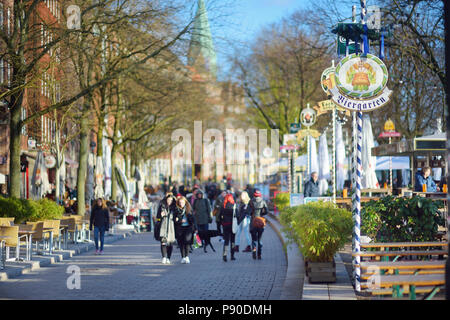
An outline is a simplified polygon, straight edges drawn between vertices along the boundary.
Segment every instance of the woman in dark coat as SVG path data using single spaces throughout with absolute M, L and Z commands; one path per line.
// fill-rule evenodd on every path
M 109 230 L 109 212 L 107 208 L 106 203 L 102 198 L 98 198 L 91 212 L 90 221 L 90 225 L 89 230 L 92 231 L 92 226 L 94 226 L 94 239 L 96 250 L 96 254 L 102 254 L 104 245 L 104 236 L 105 232 Z M 99 238 L 100 236 L 100 251 L 98 243 Z
M 159 206 L 156 218 L 157 222 L 157 228 L 155 228 L 155 239 L 161 242 L 162 264 L 170 264 L 170 260 L 173 249 L 173 243 L 175 243 L 175 228 L 174 224 L 175 206 L 175 197 L 169 192 L 161 202 Z
M 223 231 L 224 242 L 223 253 L 223 261 L 227 262 L 227 253 L 229 244 L 231 241 L 231 260 L 235 260 L 234 254 L 235 248 L 235 235 L 232 230 L 233 215 L 236 209 L 236 205 L 232 194 L 227 194 L 224 199 L 223 204 L 220 210 L 220 220 L 222 225 Z
M 177 199 L 176 203 L 174 219 L 175 225 L 175 232 L 178 243 L 181 253 L 182 258 L 181 263 L 184 264 L 190 264 L 189 255 L 189 251 L 190 247 L 193 243 L 193 235 L 197 230 L 195 219 L 193 215 L 192 209 L 189 203 L 185 197 L 179 196 Z

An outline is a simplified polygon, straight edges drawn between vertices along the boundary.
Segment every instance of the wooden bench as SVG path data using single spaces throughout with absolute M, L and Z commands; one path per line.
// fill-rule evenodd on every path
M 390 257 L 395 256 L 393 257 L 402 256 L 436 256 L 447 255 L 449 251 L 445 250 L 409 250 L 407 251 L 366 251 L 352 254 L 353 256 L 368 257 Z
M 366 280 L 370 279 L 378 270 L 380 274 L 396 274 L 403 275 L 426 274 L 445 274 L 445 261 L 402 261 L 400 262 L 362 262 L 360 266 L 361 270 L 367 270 L 361 275 L 361 279 Z
M 380 249 L 377 251 L 362 251 L 359 253 L 354 253 L 353 256 L 368 257 L 374 257 L 377 261 L 381 258 L 389 259 L 389 257 L 395 257 L 394 261 L 400 257 L 411 256 L 431 256 L 435 255 L 440 256 L 448 255 L 448 250 L 443 248 L 448 247 L 448 242 L 391 242 L 387 243 L 364 243 L 359 246 L 363 249 Z M 390 249 L 395 248 L 404 248 L 408 249 L 415 248 L 430 248 L 432 247 L 441 247 L 441 249 L 425 250 L 398 250 L 390 251 Z
M 364 243 L 359 246 L 362 248 L 391 248 L 396 247 L 394 248 L 407 247 L 446 247 L 448 246 L 448 242 L 390 242 L 388 243 Z
M 379 283 L 378 284 L 380 288 L 369 290 L 373 294 L 381 294 L 386 292 L 390 289 L 380 289 L 383 288 L 391 288 L 392 296 L 396 298 L 402 297 L 404 293 L 408 293 L 411 300 L 416 300 L 416 287 L 426 287 L 425 289 L 421 289 L 421 292 L 425 291 L 431 294 L 426 298 L 428 299 L 432 298 L 445 284 L 445 274 L 427 274 L 425 275 L 380 275 L 378 279 Z M 368 288 L 372 285 L 369 283 L 362 283 L 360 288 Z

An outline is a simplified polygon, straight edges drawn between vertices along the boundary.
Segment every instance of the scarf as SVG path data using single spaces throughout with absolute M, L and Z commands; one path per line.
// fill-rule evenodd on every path
M 174 224 L 172 218 L 171 219 L 172 215 L 173 214 L 166 209 L 163 210 L 167 210 L 167 215 L 163 217 L 162 217 L 160 233 L 160 237 L 166 239 L 167 243 L 174 243 L 175 241 L 175 235 Z

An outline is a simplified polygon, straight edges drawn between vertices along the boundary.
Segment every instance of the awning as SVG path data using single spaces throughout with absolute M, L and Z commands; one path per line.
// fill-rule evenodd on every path
M 392 170 L 410 169 L 410 161 L 409 157 L 392 157 Z M 389 170 L 389 157 L 377 157 L 376 170 Z

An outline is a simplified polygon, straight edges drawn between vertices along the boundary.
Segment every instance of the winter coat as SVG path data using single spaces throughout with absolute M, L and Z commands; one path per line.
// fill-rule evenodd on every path
M 175 235 L 174 212 L 174 206 L 167 207 L 165 204 L 161 203 L 158 209 L 157 216 L 156 215 L 157 221 L 155 228 L 154 235 L 156 240 L 171 244 L 175 242 Z
M 211 205 L 209 200 L 208 199 L 203 197 L 202 199 L 196 199 L 194 202 L 193 208 L 194 212 L 194 216 L 198 225 L 202 225 L 209 224 L 212 219 Z
M 318 181 L 314 182 L 315 181 L 311 178 L 305 185 L 304 196 L 307 197 L 318 197 L 320 196 L 319 189 L 319 185 Z
M 437 188 L 436 184 L 432 178 L 431 175 L 426 178 L 425 179 L 421 171 L 417 171 L 415 177 L 415 186 L 414 191 L 418 192 L 422 192 L 423 190 L 422 185 L 426 183 L 426 191 L 429 192 L 437 192 Z
M 239 213 L 237 217 L 238 221 L 238 225 L 239 224 L 243 221 L 245 217 L 250 217 L 252 213 L 252 209 L 249 202 L 246 206 L 243 202 L 239 207 Z
M 267 214 L 269 210 L 267 205 L 265 201 L 261 198 L 263 197 L 254 197 L 250 202 L 251 212 L 252 218 L 256 217 L 260 217 Z
M 175 232 L 177 237 L 180 232 L 181 229 L 186 227 L 182 226 L 182 219 L 183 215 L 185 212 L 185 208 L 182 209 L 178 207 L 175 207 L 174 214 Z M 187 221 L 189 225 L 187 227 L 189 227 L 192 231 L 192 232 L 197 229 L 196 222 L 193 214 L 190 214 L 186 213 L 186 215 Z
M 250 229 L 253 229 L 253 219 L 257 217 L 261 217 L 267 214 L 268 214 L 269 210 L 267 205 L 265 201 L 260 197 L 256 197 L 256 196 L 250 201 L 251 213 L 251 220 Z
M 228 225 L 232 225 L 234 208 L 235 204 L 227 203 L 224 209 L 223 205 L 220 210 L 220 220 L 222 225 L 224 226 Z
M 89 229 L 92 230 L 92 226 L 99 227 L 105 227 L 105 231 L 109 230 L 109 213 L 107 209 L 104 209 L 100 207 L 95 206 L 92 211 L 91 213 L 90 220 L 90 225 Z

